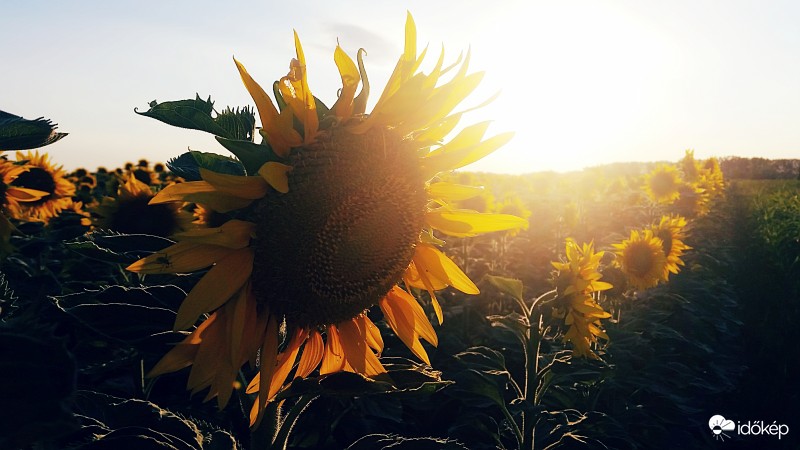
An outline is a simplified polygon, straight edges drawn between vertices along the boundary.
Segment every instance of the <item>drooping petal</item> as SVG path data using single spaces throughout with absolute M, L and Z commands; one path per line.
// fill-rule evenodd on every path
M 323 340 L 319 332 L 315 330 L 312 330 L 303 348 L 303 352 L 301 356 L 295 376 L 295 378 L 305 378 L 319 365 L 322 360 L 325 350 Z
M 367 343 L 366 330 L 360 328 L 358 323 L 354 320 L 348 320 L 337 324 L 340 334 L 340 341 L 343 348 L 346 360 L 353 368 L 356 372 L 369 376 L 377 375 L 386 371 L 375 354 Z
M 214 245 L 202 244 L 188 241 L 186 242 L 179 242 L 163 250 L 154 253 L 129 265 L 125 270 L 145 274 L 180 273 L 193 272 L 210 266 L 216 262 L 226 257 L 232 252 L 231 248 Z
M 254 255 L 251 248 L 244 248 L 231 251 L 229 255 L 217 262 L 213 268 L 194 286 L 182 303 L 177 314 L 174 329 L 178 330 L 187 328 L 195 322 L 201 314 L 214 310 L 230 299 L 245 283 L 250 277 Z
M 459 267 L 442 252 L 432 246 L 423 244 L 418 244 L 415 250 L 414 261 L 418 270 L 423 270 L 430 273 L 435 277 L 446 282 L 455 288 L 465 293 L 474 295 L 479 293 L 479 289 Z
M 326 375 L 344 370 L 346 365 L 344 350 L 341 345 L 339 333 L 336 325 L 329 325 L 327 328 L 327 336 L 324 355 L 322 361 L 320 369 L 320 375 Z
M 287 378 L 295 362 L 301 346 L 308 336 L 308 331 L 304 328 L 297 328 L 294 333 L 287 347 L 278 357 L 278 363 L 271 381 L 267 398 L 270 400 L 279 392 Z

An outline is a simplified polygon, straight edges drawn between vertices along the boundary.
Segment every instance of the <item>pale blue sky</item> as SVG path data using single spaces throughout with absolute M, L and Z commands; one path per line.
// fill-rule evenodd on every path
M 406 9 L 416 17 L 420 49 L 428 42 L 432 65 L 443 43 L 450 61 L 471 45 L 474 69 L 488 72 L 481 87 L 463 106 L 473 106 L 500 89 L 502 95 L 490 106 L 464 117 L 465 124 L 493 118 L 492 132 L 516 131 L 513 141 L 469 169 L 513 173 L 547 170 L 572 170 L 608 162 L 678 160 L 690 147 L 698 158 L 734 155 L 800 159 L 800 1 L 677 0 L 669 1 L 495 1 L 435 0 L 399 2 L 342 0 L 333 2 L 208 1 L 204 0 L 72 1 L 4 0 L 0 18 L 0 109 L 29 118 L 46 116 L 71 135 L 46 149 L 65 168 L 106 166 L 112 168 L 142 158 L 162 162 L 188 149 L 227 153 L 204 133 L 174 128 L 133 113 L 134 106 L 146 111 L 149 100 L 164 101 L 211 95 L 219 108 L 252 104 L 231 60 L 234 55 L 265 85 L 286 74 L 293 50 L 292 29 L 296 29 L 305 47 L 311 88 L 317 96 L 331 105 L 340 82 L 332 57 L 337 38 L 352 57 L 360 46 L 368 50 L 366 61 L 375 101 L 402 48 Z

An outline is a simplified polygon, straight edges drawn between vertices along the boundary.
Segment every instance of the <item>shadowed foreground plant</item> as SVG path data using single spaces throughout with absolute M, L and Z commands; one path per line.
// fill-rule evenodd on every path
M 377 378 L 388 371 L 378 358 L 384 346 L 380 331 L 365 312 L 378 305 L 388 325 L 419 360 L 430 362 L 420 338 L 435 346 L 439 341 L 425 311 L 412 294 L 412 288 L 428 291 L 439 324 L 443 317 L 435 292 L 449 285 L 467 294 L 478 294 L 477 286 L 437 247 L 441 242 L 433 233 L 463 237 L 524 227 L 528 223 L 519 217 L 455 209 L 451 203 L 480 193 L 476 188 L 438 181 L 437 174 L 469 164 L 496 150 L 512 137 L 508 133 L 484 139 L 489 122 L 466 127 L 447 143 L 441 141 L 454 129 L 463 112 L 452 113 L 456 106 L 477 87 L 483 73 L 467 74 L 469 56 L 445 68 L 443 55 L 428 75 L 418 71 L 425 53 L 417 57 L 415 24 L 409 14 L 406 24 L 405 50 L 373 111 L 364 114 L 369 87 L 360 50 L 357 66 L 338 45 L 333 55 L 344 84 L 337 100 L 330 109 L 310 93 L 302 45 L 295 34 L 296 59 L 291 61 L 289 73 L 273 85 L 275 103 L 237 60 L 239 73 L 256 106 L 262 123 L 260 143 L 217 135 L 217 140 L 238 157 L 246 175 L 197 168 L 200 179 L 165 187 L 149 203 L 192 202 L 214 211 L 235 216 L 220 226 L 175 234 L 176 244 L 130 265 L 127 269 L 143 274 L 192 272 L 210 267 L 179 307 L 174 328 L 181 331 L 202 320 L 186 339 L 174 347 L 149 373 L 150 377 L 192 366 L 187 385 L 195 393 L 208 389 L 206 400 L 216 397 L 221 408 L 228 403 L 242 367 L 248 363 L 259 368 L 245 392 L 256 395 L 250 414 L 251 425 L 257 426 L 266 415 L 274 416 L 278 403 L 270 403 L 289 380 L 308 376 L 317 370 L 323 376 L 343 371 Z M 146 114 L 169 123 L 186 126 L 168 104 L 154 104 Z M 292 422 L 267 439 L 282 449 Z M 314 396 L 301 398 L 295 405 L 299 413 Z M 209 121 L 206 130 L 216 132 L 218 123 Z M 441 75 L 455 72 L 448 82 L 441 82 Z M 190 104 L 206 106 L 200 99 Z M 355 95 L 360 80 L 363 88 Z

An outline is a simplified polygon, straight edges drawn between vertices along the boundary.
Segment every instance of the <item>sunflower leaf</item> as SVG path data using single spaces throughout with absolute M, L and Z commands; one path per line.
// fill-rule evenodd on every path
M 189 129 L 193 129 L 232 139 L 248 139 L 252 140 L 255 121 L 254 111 L 248 107 L 232 109 L 228 107 L 224 111 L 213 116 L 214 108 L 210 97 L 206 100 L 202 100 L 198 94 L 195 99 L 161 102 L 153 101 L 149 103 L 150 109 L 144 112 L 133 109 L 137 114 L 150 117 L 173 126 Z
M 247 175 L 255 175 L 264 163 L 271 161 L 278 162 L 284 161 L 272 149 L 269 145 L 257 144 L 249 141 L 229 139 L 220 136 L 216 136 L 217 141 L 238 158 L 244 166 Z
M 96 230 L 64 243 L 67 248 L 90 258 L 113 263 L 125 263 L 129 264 L 151 253 L 172 245 L 174 242 L 166 238 L 142 234 L 120 234 L 112 231 L 102 230 Z
M 245 171 L 243 165 L 238 161 L 232 158 L 214 153 L 201 152 L 197 151 L 189 151 L 175 158 L 170 159 L 166 164 L 172 172 L 188 181 L 198 181 L 202 180 L 199 171 L 200 167 L 218 173 L 234 175 L 244 175 Z
M 33 120 L 29 120 L 0 110 L 0 151 L 11 150 L 26 150 L 38 148 L 54 143 L 67 135 L 67 133 L 56 132 L 57 124 L 53 124 L 50 119 L 45 119 L 41 117 Z
M 521 280 L 517 279 L 502 277 L 498 276 L 486 275 L 484 278 L 500 291 L 520 301 L 524 301 L 523 294 L 523 284 Z

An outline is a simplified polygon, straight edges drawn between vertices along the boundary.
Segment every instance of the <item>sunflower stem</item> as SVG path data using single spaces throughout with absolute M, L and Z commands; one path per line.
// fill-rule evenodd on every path
M 287 414 L 283 420 L 278 426 L 277 434 L 270 450 L 285 450 L 288 445 L 288 441 L 291 431 L 302 413 L 309 405 L 312 402 L 320 396 L 317 395 L 305 395 L 300 397 Z
M 264 416 L 259 426 L 251 431 L 251 437 L 250 450 L 272 449 L 276 438 L 276 434 L 280 425 L 280 402 L 269 402 L 264 411 Z

